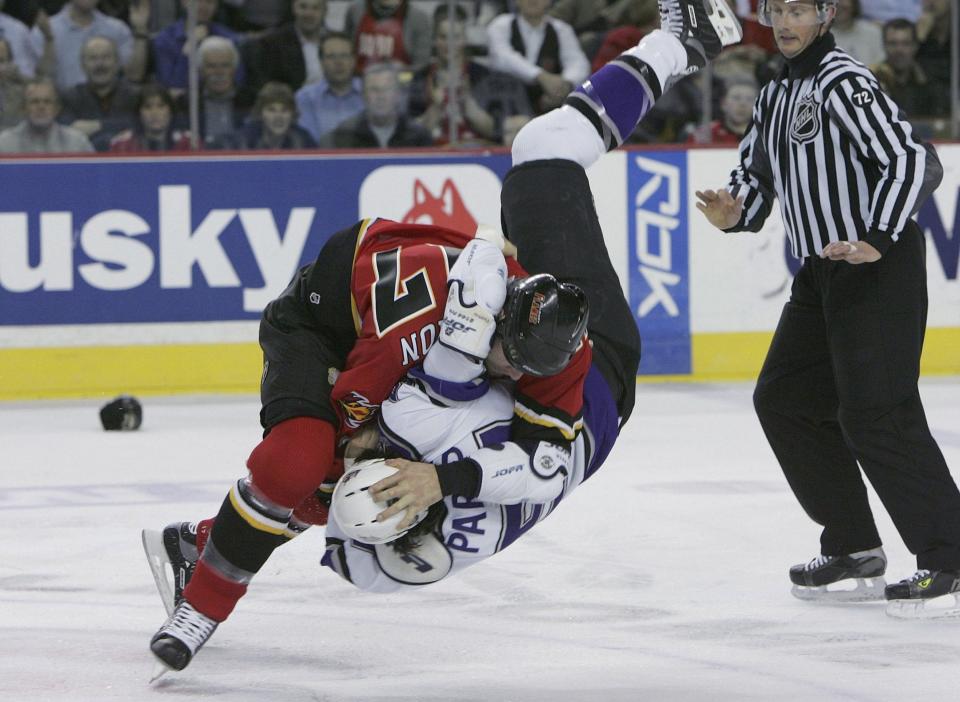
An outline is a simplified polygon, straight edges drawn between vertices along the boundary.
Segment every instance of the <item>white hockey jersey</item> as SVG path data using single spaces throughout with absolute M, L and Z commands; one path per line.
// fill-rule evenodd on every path
M 428 584 L 476 563 L 505 548 L 549 515 L 558 504 L 598 468 L 616 437 L 616 410 L 605 382 L 593 368 L 585 392 L 585 429 L 573 444 L 572 455 L 536 455 L 533 459 L 518 449 L 512 455 L 507 442 L 514 403 L 510 385 L 484 382 L 474 384 L 474 390 L 461 384 L 469 399 L 451 400 L 449 384 L 444 384 L 445 396 L 438 394 L 421 372 L 420 377 L 408 376 L 381 407 L 381 431 L 386 440 L 411 459 L 435 463 L 439 466 L 482 452 L 505 454 L 500 462 L 483 461 L 484 473 L 479 496 L 473 500 L 454 496 L 444 498 L 446 513 L 437 537 L 422 537 L 420 546 L 408 555 L 398 555 L 389 544 L 373 546 L 347 539 L 332 517 L 326 526 L 327 550 L 321 562 L 363 590 L 388 593 L 406 587 Z M 590 420 L 603 427 L 599 444 Z

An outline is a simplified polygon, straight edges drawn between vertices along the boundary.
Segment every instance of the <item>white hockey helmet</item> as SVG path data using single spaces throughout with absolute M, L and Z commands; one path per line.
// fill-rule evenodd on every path
M 388 543 L 401 537 L 413 526 L 423 520 L 427 514 L 426 510 L 419 513 L 413 525 L 402 531 L 397 530 L 397 524 L 404 518 L 402 512 L 382 522 L 376 521 L 376 516 L 390 505 L 386 502 L 375 502 L 370 494 L 369 487 L 396 472 L 395 468 L 386 465 L 384 457 L 358 461 L 339 480 L 334 490 L 331 505 L 332 515 L 343 532 L 351 539 L 366 544 L 377 544 Z
M 786 4 L 802 2 L 815 5 L 817 11 L 816 16 L 816 21 L 812 24 L 824 24 L 829 19 L 828 8 L 832 7 L 836 9 L 839 0 L 783 0 Z M 760 0 L 757 11 L 758 18 L 760 23 L 765 26 L 773 26 L 772 18 L 771 14 L 772 10 L 772 0 Z

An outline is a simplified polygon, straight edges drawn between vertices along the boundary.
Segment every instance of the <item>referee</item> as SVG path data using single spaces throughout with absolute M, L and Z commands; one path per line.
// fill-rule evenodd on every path
M 934 149 L 917 142 L 907 121 L 868 69 L 837 47 L 829 30 L 838 0 L 761 0 L 758 15 L 770 27 L 786 63 L 783 72 L 763 89 L 755 106 L 752 125 L 740 143 L 740 162 L 724 190 L 697 192 L 699 208 L 713 225 L 727 232 L 761 230 L 776 197 L 794 254 L 803 260 L 759 377 L 753 399 L 760 423 L 793 491 L 808 515 L 822 527 L 821 555 L 790 570 L 795 595 L 804 599 L 888 599 L 888 613 L 897 616 L 932 616 L 922 608 L 928 599 L 960 590 L 960 493 L 928 428 L 917 385 L 927 311 L 925 240 L 912 217 L 939 183 L 943 172 Z M 873 485 L 909 550 L 917 556 L 917 573 L 880 593 L 886 562 L 857 462 Z M 856 590 L 825 587 L 843 580 L 856 583 Z

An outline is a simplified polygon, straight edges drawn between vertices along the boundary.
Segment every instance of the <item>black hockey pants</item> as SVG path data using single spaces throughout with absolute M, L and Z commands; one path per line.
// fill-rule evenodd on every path
M 824 528 L 821 537 L 822 554 L 836 555 L 877 547 L 880 542 L 858 466 L 862 467 L 910 551 L 917 555 L 918 569 L 960 569 L 960 494 L 928 426 L 917 387 L 927 311 L 925 242 L 914 222 L 877 263 L 857 265 L 807 257 L 796 278 L 757 383 L 753 400 L 761 425 L 791 487 L 807 514 Z

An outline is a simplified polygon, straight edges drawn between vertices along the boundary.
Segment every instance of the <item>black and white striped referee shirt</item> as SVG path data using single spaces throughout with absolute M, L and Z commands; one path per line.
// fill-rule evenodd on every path
M 829 33 L 794 60 L 762 90 L 754 107 L 753 122 L 740 144 L 740 165 L 733 172 L 727 189 L 735 196 L 744 196 L 744 212 L 738 225 L 726 231 L 759 231 L 771 210 L 774 196 L 779 200 L 784 225 L 796 257 L 818 254 L 831 241 L 866 240 L 883 255 L 922 203 L 938 184 L 943 173 L 935 152 L 913 138 L 911 127 L 895 103 L 883 91 L 873 73 L 838 47 Z

